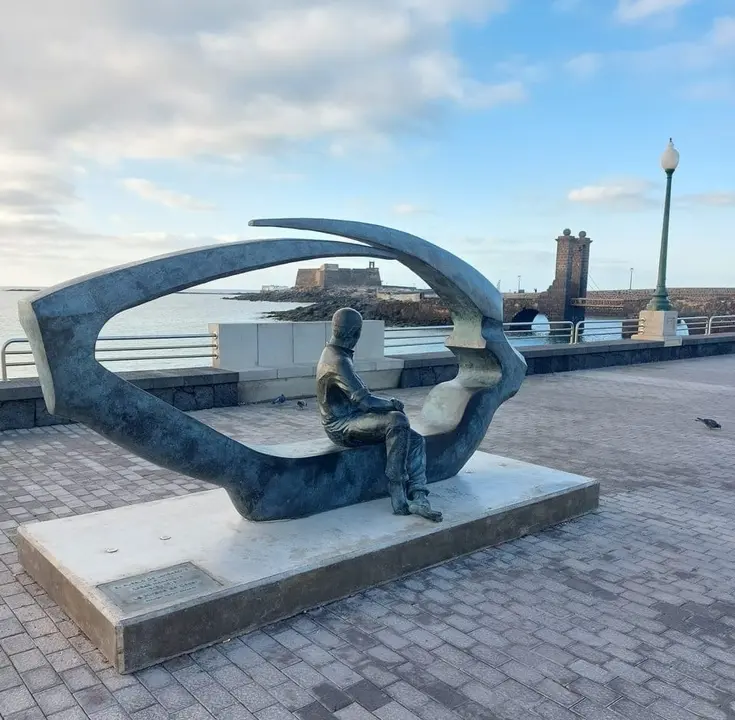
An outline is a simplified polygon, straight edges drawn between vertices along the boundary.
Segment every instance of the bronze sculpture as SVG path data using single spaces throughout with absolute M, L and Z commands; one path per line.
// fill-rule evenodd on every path
M 477 270 L 448 251 L 421 238 L 393 229 L 367 223 L 318 218 L 286 218 L 250 221 L 252 226 L 289 228 L 347 238 L 352 242 L 288 237 L 249 240 L 180 251 L 84 276 L 38 293 L 19 302 L 19 316 L 33 351 L 48 412 L 87 425 L 106 439 L 159 466 L 224 488 L 238 512 L 251 522 L 294 519 L 387 496 L 384 443 L 344 449 L 326 438 L 275 445 L 253 445 L 235 440 L 107 369 L 94 356 L 98 335 L 109 319 L 121 312 L 178 291 L 242 273 L 315 258 L 363 256 L 398 260 L 436 291 L 451 312 L 453 329 L 445 344 L 458 360 L 457 375 L 432 387 L 412 428 L 422 436 L 426 449 L 426 476 L 429 484 L 456 476 L 478 449 L 498 408 L 519 390 L 527 368 L 522 355 L 510 345 L 503 329 L 503 303 L 501 293 Z
M 322 353 L 317 368 L 317 398 L 322 424 L 329 439 L 337 445 L 348 447 L 386 443 L 386 462 L 385 471 L 394 514 L 403 515 L 414 514 L 435 522 L 442 521 L 442 513 L 431 508 L 428 498 L 425 439 L 411 427 L 402 402 L 395 398 L 386 399 L 373 395 L 356 372 L 353 363 L 353 352 L 362 331 L 362 315 L 352 308 L 342 308 L 334 314 L 332 322 L 332 336 Z

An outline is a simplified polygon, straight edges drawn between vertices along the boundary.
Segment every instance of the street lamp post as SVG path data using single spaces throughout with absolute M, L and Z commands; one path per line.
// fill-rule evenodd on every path
M 630 276 L 629 289 L 632 290 L 633 278 L 634 269 L 632 266 L 630 269 Z
M 518 275 L 518 293 L 520 293 L 521 289 L 521 275 Z
M 679 162 L 679 153 L 675 148 L 671 139 L 661 158 L 661 165 L 666 174 L 666 188 L 661 241 L 657 284 L 654 294 L 648 304 L 646 309 L 650 311 L 668 311 L 672 310 L 666 287 L 666 274 L 671 195 L 672 178 Z

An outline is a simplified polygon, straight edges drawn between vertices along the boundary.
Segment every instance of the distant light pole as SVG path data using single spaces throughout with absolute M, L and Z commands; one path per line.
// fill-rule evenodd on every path
M 521 275 L 518 275 L 518 293 L 520 293 L 521 289 Z
M 630 278 L 629 289 L 632 290 L 633 278 L 634 268 L 631 267 L 630 270 Z
M 680 156 L 674 146 L 671 138 L 669 143 L 661 158 L 661 166 L 666 174 L 666 189 L 659 263 L 657 285 L 654 293 L 646 309 L 652 311 L 668 311 L 673 309 L 669 299 L 666 287 L 666 272 L 671 195 L 672 177 L 678 165 Z

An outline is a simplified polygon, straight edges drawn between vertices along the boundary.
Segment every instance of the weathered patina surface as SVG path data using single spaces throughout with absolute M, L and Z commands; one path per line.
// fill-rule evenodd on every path
M 20 318 L 30 342 L 49 412 L 84 423 L 108 439 L 160 466 L 224 487 L 238 511 L 252 521 L 294 518 L 383 496 L 387 491 L 384 447 L 373 445 L 344 449 L 325 439 L 323 446 L 312 442 L 273 446 L 249 446 L 231 439 L 131 384 L 98 363 L 94 352 L 97 335 L 108 320 L 122 311 L 199 284 L 249 271 L 319 257 L 363 256 L 398 259 L 431 286 L 452 310 L 454 330 L 446 345 L 459 359 L 458 377 L 434 388 L 413 428 L 425 438 L 428 483 L 455 475 L 477 449 L 497 408 L 518 391 L 526 371 L 525 360 L 509 344 L 502 330 L 502 297 L 495 287 L 471 266 L 445 250 L 418 237 L 375 225 L 335 220 L 299 219 L 254 221 L 250 224 L 317 231 L 345 237 L 363 244 L 307 239 L 270 239 L 227 244 L 176 253 L 90 275 L 50 289 L 20 301 Z

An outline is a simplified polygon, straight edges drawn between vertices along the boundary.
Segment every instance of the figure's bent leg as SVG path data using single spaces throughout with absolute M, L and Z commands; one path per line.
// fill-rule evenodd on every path
M 407 417 L 402 413 L 396 411 L 385 414 L 386 422 L 385 438 L 386 448 L 386 474 L 391 481 L 402 481 L 405 485 L 408 481 L 408 461 L 410 446 L 410 427 Z
M 407 464 L 408 476 L 407 489 L 407 495 L 409 499 L 413 499 L 428 495 L 429 491 L 427 486 L 426 469 L 425 439 L 420 434 L 413 430 L 410 430 L 409 439 L 409 446 Z
M 428 500 L 429 489 L 427 485 L 425 439 L 417 432 L 410 430 L 408 464 L 409 480 L 407 484 L 407 495 L 409 510 L 411 514 L 419 515 L 435 522 L 439 522 L 443 519 L 441 512 L 432 509 Z
M 410 446 L 410 427 L 408 419 L 403 413 L 397 411 L 386 414 L 387 426 L 385 438 L 386 448 L 386 475 L 389 481 L 389 488 L 394 514 L 408 514 L 409 510 L 406 490 L 409 480 L 408 462 Z
M 409 514 L 406 493 L 408 478 L 407 462 L 410 443 L 409 437 L 410 427 L 407 417 L 402 412 L 394 411 L 386 413 L 365 413 L 341 421 L 340 427 L 332 430 L 339 443 L 349 446 L 384 443 L 386 447 L 386 464 L 385 473 L 389 481 L 389 488 L 393 509 L 396 514 Z

